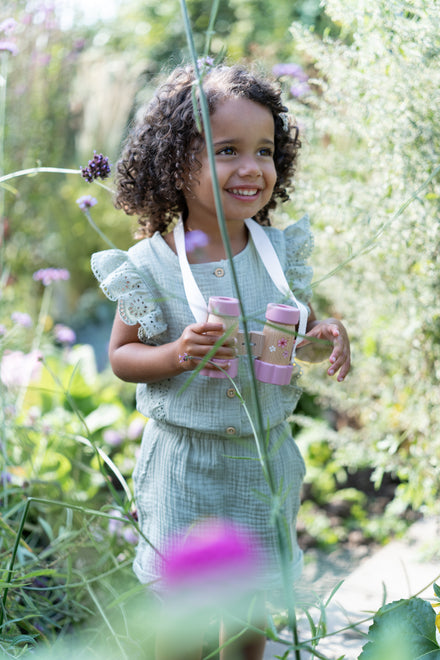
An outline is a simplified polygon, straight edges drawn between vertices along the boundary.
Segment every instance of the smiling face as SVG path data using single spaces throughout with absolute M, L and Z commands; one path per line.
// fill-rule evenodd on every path
M 277 177 L 273 158 L 274 152 L 274 121 L 271 111 L 264 106 L 244 98 L 230 97 L 221 102 L 210 117 L 217 175 L 226 223 L 242 223 L 247 218 L 253 216 L 270 201 Z M 202 168 L 196 172 L 185 194 L 188 210 L 188 225 L 194 228 L 208 230 L 209 226 L 217 226 L 217 221 L 211 175 L 206 146 L 198 156 Z

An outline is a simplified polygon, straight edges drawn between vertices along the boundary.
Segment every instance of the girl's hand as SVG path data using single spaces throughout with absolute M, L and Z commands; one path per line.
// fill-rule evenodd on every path
M 306 337 L 329 341 L 333 346 L 331 354 L 329 358 L 331 365 L 327 372 L 331 377 L 339 371 L 337 381 L 342 382 L 350 370 L 350 344 L 348 336 L 344 326 L 338 319 L 327 319 L 322 321 L 312 321 L 309 325 Z M 307 344 L 307 339 L 304 339 L 298 346 L 298 348 Z
M 176 360 L 181 371 L 193 370 L 199 365 L 201 360 L 209 353 L 214 345 L 225 332 L 225 327 L 219 323 L 206 323 L 201 323 L 191 324 L 185 328 L 180 338 L 175 342 L 176 346 Z M 232 359 L 236 356 L 235 343 L 233 338 L 228 338 L 223 345 L 219 347 L 215 353 L 210 359 L 214 358 L 225 360 Z M 204 366 L 205 369 L 209 369 L 216 370 L 215 366 L 207 362 Z

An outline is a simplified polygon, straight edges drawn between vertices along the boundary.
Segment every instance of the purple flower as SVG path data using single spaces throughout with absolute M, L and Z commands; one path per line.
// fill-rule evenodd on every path
M 139 417 L 135 417 L 128 427 L 127 434 L 128 439 L 135 440 L 139 438 L 142 434 L 145 426 L 145 422 L 144 418 Z
M 139 538 L 134 528 L 130 525 L 131 526 L 126 526 L 123 531 L 123 538 L 129 543 L 133 545 L 134 545 L 138 544 Z
M 7 329 L 5 325 L 1 324 L 0 325 L 0 336 L 5 336 L 3 335 L 7 334 Z
M 35 350 L 25 355 L 22 351 L 12 351 L 4 353 L 1 361 L 0 370 L 0 376 L 1 380 L 6 387 L 17 387 L 26 386 L 30 380 L 35 380 L 40 376 L 42 355 L 39 350 Z
M 311 90 L 310 86 L 305 82 L 298 82 L 298 83 L 291 86 L 290 91 L 291 95 L 296 98 L 300 98 L 305 96 L 309 94 Z
M 116 447 L 122 444 L 124 437 L 122 433 L 114 429 L 106 429 L 103 434 L 103 438 L 106 443 L 107 444 L 112 447 Z
M 36 271 L 33 275 L 33 279 L 36 281 L 41 281 L 44 286 L 48 286 L 50 284 L 55 281 L 62 280 L 67 280 L 70 278 L 70 274 L 68 270 L 64 269 L 50 268 L 42 269 Z
M 306 82 L 308 80 L 308 76 L 301 66 L 296 63 L 279 63 L 272 68 L 272 72 L 274 76 L 279 77 L 286 76 L 294 78 L 302 82 Z
M 14 18 L 10 17 L 1 22 L 0 25 L 0 32 L 3 32 L 6 36 L 10 36 L 15 30 L 18 24 L 16 20 Z
M 93 197 L 90 195 L 85 195 L 76 200 L 76 202 L 81 210 L 85 211 L 85 210 L 90 208 L 97 204 L 97 200 Z
M 27 328 L 32 327 L 33 323 L 31 318 L 29 314 L 17 311 L 16 311 L 11 314 L 11 318 L 14 323 L 23 327 Z
M 0 43 L 0 51 L 8 51 L 14 56 L 18 54 L 19 50 L 17 46 L 13 41 L 7 40 L 1 40 Z
M 112 515 L 117 517 L 117 519 L 113 518 L 109 520 L 108 526 L 108 530 L 110 534 L 116 535 L 120 536 L 122 534 L 123 526 L 123 521 L 122 516 L 120 512 L 116 510 L 111 510 L 109 513 Z
M 81 176 L 87 180 L 90 183 L 99 178 L 104 179 L 108 177 L 110 173 L 111 169 L 109 163 L 108 157 L 104 157 L 102 154 L 98 154 L 94 150 L 94 155 L 92 159 L 88 161 L 88 166 L 84 168 L 81 166 Z
M 75 343 L 76 339 L 76 335 L 74 331 L 69 327 L 62 324 L 56 324 L 54 328 L 54 332 L 56 341 L 62 344 L 66 344 L 71 345 Z
M 246 530 L 240 528 L 226 521 L 209 521 L 196 527 L 184 538 L 173 542 L 170 551 L 165 555 L 164 577 L 168 585 L 172 587 L 179 587 L 197 583 L 215 583 L 221 585 L 228 581 L 233 581 L 237 578 L 249 578 L 254 573 L 259 554 L 258 547 L 255 541 Z
M 189 253 L 202 249 L 208 245 L 209 241 L 209 236 L 201 230 L 195 230 L 185 233 L 185 242 L 186 252 Z
M 214 67 L 215 65 L 214 59 L 210 56 L 205 56 L 207 57 L 200 58 L 197 60 L 198 68 L 201 69 L 208 69 Z

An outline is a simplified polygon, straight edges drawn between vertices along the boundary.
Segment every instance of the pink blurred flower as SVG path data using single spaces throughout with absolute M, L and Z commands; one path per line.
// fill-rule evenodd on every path
M 8 51 L 14 56 L 18 54 L 19 50 L 17 46 L 14 41 L 8 40 L 0 40 L 0 51 Z
M 169 587 L 182 587 L 203 583 L 215 584 L 222 587 L 237 580 L 251 579 L 254 574 L 260 555 L 259 547 L 255 540 L 248 531 L 227 521 L 217 520 L 212 520 L 194 527 L 185 538 L 172 542 L 170 549 L 165 555 L 165 560 L 163 576 Z
M 36 271 L 33 275 L 33 279 L 36 281 L 41 281 L 44 286 L 48 286 L 50 284 L 55 281 L 62 280 L 67 280 L 70 278 L 70 274 L 68 270 L 64 269 L 54 268 L 47 268 Z
M 55 340 L 62 344 L 67 344 L 71 345 L 75 343 L 76 339 L 76 335 L 74 331 L 69 327 L 62 324 L 56 324 L 54 328 Z
M 27 328 L 32 327 L 33 324 L 32 319 L 29 314 L 22 312 L 16 311 L 11 314 L 11 318 L 14 323 L 23 327 Z
M 138 535 L 135 530 L 131 525 L 125 527 L 122 534 L 124 539 L 129 543 L 133 545 L 135 545 L 138 543 L 139 539 Z
M 7 36 L 9 37 L 15 30 L 18 24 L 16 20 L 14 18 L 10 17 L 1 22 L 0 25 L 0 32 L 2 32 Z
M 288 76 L 296 79 L 302 82 L 306 82 L 309 78 L 308 76 L 300 64 L 296 63 L 280 63 L 273 66 L 272 71 L 273 75 L 277 77 Z
M 103 438 L 105 443 L 112 447 L 116 447 L 121 445 L 124 439 L 123 433 L 114 429 L 106 429 L 103 434 Z
M 309 94 L 310 94 L 311 90 L 310 86 L 305 82 L 299 82 L 291 86 L 290 91 L 291 95 L 296 98 L 300 98 Z
M 136 417 L 130 424 L 127 431 L 127 436 L 130 440 L 134 440 L 138 439 L 142 435 L 145 425 L 145 420 L 140 417 Z
M 1 380 L 5 386 L 9 388 L 26 386 L 30 381 L 35 380 L 39 377 L 42 367 L 41 363 L 42 355 L 40 351 L 35 350 L 25 355 L 22 351 L 8 351 L 3 354 L 0 366 L 0 376 Z

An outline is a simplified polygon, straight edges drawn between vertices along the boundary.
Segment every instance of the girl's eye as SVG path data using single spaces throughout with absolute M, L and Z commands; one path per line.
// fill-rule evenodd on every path
M 219 156 L 220 155 L 234 155 L 235 153 L 235 149 L 231 146 L 226 146 L 217 152 Z
M 273 155 L 273 150 L 269 147 L 265 148 L 260 149 L 259 153 L 261 156 L 272 157 Z

